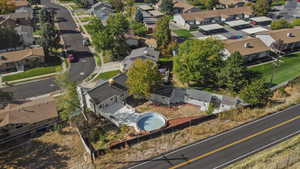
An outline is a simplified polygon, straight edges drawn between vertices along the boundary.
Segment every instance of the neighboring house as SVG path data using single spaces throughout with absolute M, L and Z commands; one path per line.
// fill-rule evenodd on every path
M 257 38 L 249 37 L 247 38 L 235 40 L 227 40 L 223 41 L 224 45 L 224 51 L 225 59 L 229 57 L 232 53 L 237 52 L 238 52 L 249 62 L 253 60 L 254 60 L 270 56 L 270 48 L 266 45 L 259 39 Z
M 181 1 L 177 1 L 175 0 L 174 3 L 174 11 L 173 9 L 174 14 L 185 13 L 199 12 L 200 10 L 200 9 L 192 5 Z
M 23 46 L 29 46 L 33 45 L 34 41 L 33 32 L 33 28 L 30 26 L 26 26 L 22 25 L 15 28 L 15 29 L 18 35 L 20 36 L 22 43 Z
M 265 45 L 271 48 L 272 43 L 273 43 L 279 40 L 282 40 L 285 45 L 285 51 L 288 52 L 293 51 L 300 48 L 300 29 L 299 27 L 295 27 L 297 28 L 285 29 L 275 30 L 267 32 L 263 32 L 256 35 L 256 37 L 263 41 Z
M 37 66 L 40 64 L 45 62 L 45 57 L 43 48 L 30 48 L 28 49 L 20 50 L 16 51 L 12 51 L 8 52 L 0 53 L 0 72 L 23 71 L 25 69 L 23 68 L 28 68 Z
M 92 9 L 89 9 L 90 15 L 94 15 L 95 16 L 101 20 L 103 24 L 106 24 L 106 22 L 110 15 L 114 12 L 110 3 L 104 2 L 99 2 L 95 4 L 90 8 Z
M 90 89 L 79 86 L 78 85 L 77 90 L 79 97 L 79 99 L 81 103 L 81 107 L 85 107 L 91 110 L 97 114 L 97 115 L 101 115 L 103 116 L 106 112 L 106 110 L 115 104 L 124 104 L 124 100 L 128 97 L 126 82 L 127 78 L 126 74 L 120 74 L 108 80 L 101 82 L 94 87 Z
M 225 8 L 241 7 L 244 6 L 247 1 L 245 0 L 218 0 L 220 5 Z
M 211 93 L 204 91 L 193 89 L 178 88 L 174 88 L 170 86 L 164 86 L 152 92 L 150 99 L 152 102 L 171 106 L 173 105 L 182 104 L 184 103 L 199 106 L 201 112 L 202 111 L 208 111 L 210 104 L 213 104 L 215 109 L 214 109 L 213 113 L 217 113 L 235 108 L 242 102 L 238 99 L 236 99 L 231 97 L 219 95 Z
M 187 29 L 195 28 L 201 25 L 206 25 L 210 24 L 223 23 L 227 21 L 231 21 L 236 20 L 248 18 L 252 16 L 253 14 L 253 10 L 249 7 L 245 6 L 247 7 L 231 8 L 214 10 L 210 10 L 198 12 L 179 14 L 174 15 L 173 21 L 179 26 L 184 28 Z
M 154 48 L 148 47 L 143 47 L 141 48 L 135 49 L 131 51 L 130 55 L 129 55 L 126 57 L 124 59 L 121 63 L 121 71 L 126 72 L 130 67 L 136 59 L 148 59 L 154 62 L 155 63 L 157 62 L 159 58 L 160 52 L 155 50 Z
M 37 131 L 53 126 L 58 120 L 58 115 L 56 107 L 56 103 L 54 99 L 49 97 L 23 103 L 19 105 L 9 105 L 4 109 L 0 111 L 0 141 L 3 137 L 5 139 L 28 132 L 32 132 Z
M 16 9 L 16 10 L 23 7 L 28 7 L 29 6 L 29 2 L 26 0 L 9 0 L 9 2 L 15 5 Z
M 173 5 L 174 3 L 173 9 L 174 7 L 173 12 L 176 14 L 180 13 L 184 13 L 199 12 L 200 10 L 200 9 L 188 3 L 184 2 L 181 0 L 173 0 Z M 159 1 L 159 2 L 155 4 L 155 8 L 159 10 L 160 10 L 160 7 L 162 0 Z
M 141 10 L 143 17 L 143 22 L 146 26 L 147 27 L 149 32 L 153 32 L 155 29 L 156 23 L 160 17 L 164 16 L 163 15 L 160 11 L 153 9 L 150 5 L 146 4 L 140 4 L 136 6 L 137 8 Z
M 32 22 L 32 13 L 26 12 L 16 12 L 18 13 L 13 13 L 5 15 L 0 15 L 0 27 L 10 27 L 15 28 L 17 26 L 21 25 L 25 25 L 30 26 Z

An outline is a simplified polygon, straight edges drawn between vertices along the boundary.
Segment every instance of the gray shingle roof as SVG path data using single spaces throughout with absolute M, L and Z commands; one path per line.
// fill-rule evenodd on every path
M 210 101 L 212 97 L 212 95 L 211 94 L 207 92 L 194 89 L 186 89 L 186 91 L 185 96 L 189 97 L 189 98 L 197 100 L 206 102 L 210 102 Z
M 127 75 L 125 74 L 119 74 L 112 79 L 114 79 L 114 83 L 113 84 L 109 84 L 109 82 L 107 81 L 99 85 L 92 89 L 87 92 L 93 100 L 94 103 L 96 104 L 100 103 L 105 100 L 113 96 L 122 94 L 123 92 L 127 91 L 126 81 L 127 79 Z

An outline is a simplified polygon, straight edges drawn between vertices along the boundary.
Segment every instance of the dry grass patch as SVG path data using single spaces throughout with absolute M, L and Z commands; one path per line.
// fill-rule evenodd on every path
M 92 167 L 89 162 L 84 160 L 85 155 L 87 157 L 84 150 L 79 137 L 75 130 L 72 128 L 64 128 L 62 134 L 55 132 L 50 132 L 46 133 L 40 137 L 32 140 L 22 146 L 0 155 L 0 166 L 8 169 L 12 168 L 25 169 L 48 168 L 54 169 L 58 168 L 62 169 L 77 168 L 81 166 L 87 169 Z
M 198 106 L 195 106 L 190 104 L 186 104 L 175 106 L 165 106 L 152 104 L 151 102 L 148 102 L 136 107 L 136 110 L 140 112 L 157 112 L 162 114 L 169 119 L 173 119 L 178 118 L 196 116 L 203 115 L 207 115 L 206 114 L 205 112 L 200 112 L 200 110 Z

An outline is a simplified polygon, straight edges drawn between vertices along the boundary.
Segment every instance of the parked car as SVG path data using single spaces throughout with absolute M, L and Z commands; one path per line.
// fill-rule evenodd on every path
M 69 62 L 75 62 L 77 60 L 73 51 L 68 51 L 67 54 L 67 58 Z
M 84 38 L 86 39 L 83 39 L 82 44 L 83 42 L 83 46 L 89 46 L 90 44 L 90 42 L 88 38 Z
M 228 38 L 231 39 L 239 39 L 243 37 L 242 35 L 232 35 Z

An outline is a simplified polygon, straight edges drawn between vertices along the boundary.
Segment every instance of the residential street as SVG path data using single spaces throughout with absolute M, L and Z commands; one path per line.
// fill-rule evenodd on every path
M 247 156 L 285 140 L 288 138 L 300 133 L 300 105 L 297 105 L 284 110 L 249 123 L 237 128 L 209 138 L 170 152 L 145 162 L 143 160 L 141 163 L 134 166 L 128 167 L 128 169 L 167 169 L 165 168 L 174 169 L 178 168 L 195 169 L 212 169 L 223 168 L 228 165 Z
M 88 48 L 82 46 L 82 42 L 83 38 L 81 34 L 77 30 L 76 25 L 70 14 L 67 9 L 61 6 L 57 5 L 53 3 L 48 0 L 42 0 L 42 4 L 48 8 L 52 8 L 56 9 L 57 14 L 56 15 L 57 18 L 62 20 L 58 24 L 62 33 L 62 37 L 68 50 L 73 50 L 77 53 L 75 55 L 79 57 L 79 61 L 71 64 L 70 73 L 71 80 L 79 82 L 86 78 L 90 74 L 94 71 L 95 65 L 94 59 Z M 49 79 L 32 82 L 9 87 L 2 89 L 5 91 L 10 91 L 14 93 L 14 98 L 21 99 L 43 95 L 57 90 L 59 89 L 55 83 L 53 78 L 49 78 Z
M 300 16 L 300 6 L 298 2 L 296 1 L 298 0 L 288 0 L 286 4 L 283 9 L 278 13 L 283 16 L 284 19 L 291 20 L 297 16 Z

